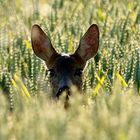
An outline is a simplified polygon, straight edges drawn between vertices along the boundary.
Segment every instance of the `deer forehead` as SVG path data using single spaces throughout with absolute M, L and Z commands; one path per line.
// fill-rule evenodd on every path
M 64 54 L 60 56 L 59 56 L 54 63 L 54 64 L 53 68 L 57 71 L 56 72 L 60 73 L 58 72 L 62 73 L 65 72 L 69 72 L 69 74 L 73 72 L 72 71 L 76 70 L 75 69 L 80 67 L 77 63 L 75 59 L 69 55 L 68 54 L 64 55 Z

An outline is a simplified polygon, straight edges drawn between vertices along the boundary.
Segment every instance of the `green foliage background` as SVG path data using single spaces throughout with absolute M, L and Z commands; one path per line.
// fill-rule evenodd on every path
M 139 97 L 140 91 L 140 0 L 100 0 L 96 1 L 90 0 L 34 0 L 30 1 L 24 0 L 0 0 L 0 84 L 1 92 L 0 97 L 0 139 L 58 139 L 77 139 L 84 139 L 88 140 L 93 139 L 118 139 L 122 140 L 131 139 L 139 139 L 140 123 Z M 71 107 L 67 112 L 62 108 L 63 100 L 59 103 L 52 103 L 46 98 L 50 93 L 50 88 L 47 76 L 45 78 L 45 67 L 42 61 L 33 54 L 30 41 L 30 36 L 31 26 L 36 23 L 39 24 L 49 36 L 54 46 L 59 52 L 72 53 L 77 48 L 80 38 L 85 32 L 90 25 L 94 23 L 98 25 L 100 30 L 100 46 L 99 51 L 95 58 L 90 61 L 84 73 L 85 76 L 83 86 L 85 96 L 83 101 L 80 96 L 72 99 Z M 15 110 L 12 115 L 8 113 L 9 106 Z M 10 104 L 3 97 L 4 93 L 9 98 Z M 45 95 L 45 100 L 43 99 Z

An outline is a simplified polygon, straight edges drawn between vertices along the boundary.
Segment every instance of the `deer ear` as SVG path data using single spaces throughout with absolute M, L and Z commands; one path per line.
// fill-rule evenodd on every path
M 76 54 L 78 54 L 83 60 L 85 62 L 94 56 L 95 56 L 98 50 L 99 46 L 99 33 L 98 26 L 94 24 L 92 25 L 91 25 L 87 31 L 81 39 L 80 42 L 79 46 L 75 53 Z
M 31 37 L 32 47 L 35 54 L 40 58 L 47 62 L 49 62 L 49 61 L 53 55 L 57 54 L 57 53 L 53 47 L 49 38 L 48 37 L 39 26 L 40 25 L 33 25 L 31 32 Z

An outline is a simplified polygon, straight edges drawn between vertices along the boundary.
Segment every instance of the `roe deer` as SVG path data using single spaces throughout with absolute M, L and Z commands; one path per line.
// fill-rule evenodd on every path
M 53 93 L 54 94 L 52 94 L 54 98 L 59 98 L 63 91 L 66 91 L 67 95 L 66 94 L 66 99 L 68 99 L 70 94 L 70 87 L 74 85 L 80 92 L 82 89 L 82 72 L 86 64 L 87 60 L 88 60 L 93 57 L 97 53 L 99 45 L 99 33 L 98 26 L 94 24 L 89 27 L 89 28 L 80 41 L 79 46 L 75 52 L 76 53 L 74 53 L 70 55 L 62 55 L 56 52 L 49 38 L 48 37 L 38 25 L 33 25 L 31 33 L 31 37 L 32 47 L 35 54 L 40 58 L 45 61 L 47 67 L 50 73 L 50 82 L 52 87 Z

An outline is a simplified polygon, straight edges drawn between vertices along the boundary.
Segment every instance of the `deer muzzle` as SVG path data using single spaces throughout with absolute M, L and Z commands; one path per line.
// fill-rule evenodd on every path
M 60 98 L 58 97 L 61 96 L 62 93 L 65 92 L 66 92 L 67 96 L 70 96 L 70 88 L 68 86 L 64 86 L 60 88 L 56 94 L 56 98 Z
M 65 92 L 66 93 L 66 97 L 70 96 L 70 85 L 69 78 L 65 76 L 63 77 L 62 78 L 60 82 L 60 85 L 58 91 L 55 96 L 57 97 L 55 98 L 59 98 L 61 95 L 61 94 Z

